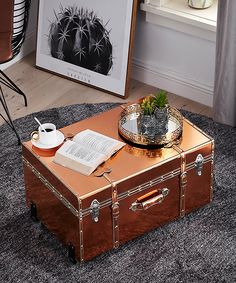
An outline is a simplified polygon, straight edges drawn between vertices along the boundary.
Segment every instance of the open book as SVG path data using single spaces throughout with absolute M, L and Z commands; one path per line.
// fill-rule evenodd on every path
M 53 160 L 54 162 L 79 172 L 85 175 L 90 175 L 98 166 L 109 158 L 117 151 L 122 148 L 126 144 L 122 142 L 101 134 L 91 130 L 87 129 L 79 133 L 74 136 L 73 140 L 69 140 L 64 143 L 57 151 Z

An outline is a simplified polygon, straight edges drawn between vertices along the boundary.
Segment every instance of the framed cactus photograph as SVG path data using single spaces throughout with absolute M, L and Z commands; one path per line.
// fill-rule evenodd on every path
M 127 95 L 129 78 L 131 66 L 131 56 L 135 24 L 137 8 L 137 0 L 50 0 L 40 0 L 39 5 L 36 62 L 37 67 L 54 73 L 109 92 L 119 96 L 126 97 Z

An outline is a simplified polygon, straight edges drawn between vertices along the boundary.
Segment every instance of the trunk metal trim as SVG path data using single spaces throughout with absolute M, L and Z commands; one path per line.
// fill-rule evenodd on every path
M 179 184 L 180 184 L 180 216 L 182 219 L 185 215 L 185 195 L 187 183 L 187 176 L 186 159 L 186 154 L 181 148 L 176 145 L 173 145 L 173 147 L 180 155 L 181 159 L 180 170 L 181 168 Z M 195 166 L 195 161 L 194 163 L 194 168 Z
M 111 208 L 112 220 L 113 238 L 113 246 L 116 250 L 119 246 L 119 205 L 117 188 L 117 184 L 109 177 L 108 173 L 104 172 L 102 175 L 110 184 L 112 189 L 111 204 L 112 202 Z
M 74 216 L 79 217 L 79 212 L 64 196 L 49 182 L 26 158 L 22 156 L 23 163 L 27 166 L 38 179 L 54 194 L 67 208 L 71 211 Z
M 80 247 L 80 261 L 83 262 L 84 260 L 84 249 L 83 232 L 83 223 L 82 206 L 82 202 L 79 198 L 78 202 L 79 206 L 79 231 Z
M 62 203 L 78 218 L 82 218 L 91 214 L 90 209 L 90 207 L 83 209 L 82 208 L 78 211 L 73 205 L 58 192 L 55 187 L 50 184 L 42 175 L 27 159 L 22 156 L 22 159 L 26 166 L 30 168 L 31 170 L 42 182 Z M 118 202 L 130 196 L 143 191 L 174 177 L 180 175 L 181 170 L 180 169 L 176 169 L 156 178 L 142 184 L 131 189 L 126 192 L 119 194 L 117 198 Z M 111 199 L 108 199 L 101 202 L 100 203 L 100 209 L 102 209 L 113 204 Z M 212 176 L 213 174 L 213 154 L 210 155 L 205 157 L 204 158 L 204 164 L 208 162 L 212 162 Z M 195 168 L 195 163 L 194 161 L 186 165 L 186 172 Z M 80 199 L 79 202 L 83 202 Z
M 180 173 L 180 169 L 176 169 L 176 170 L 170 172 L 166 174 L 147 182 L 133 188 L 128 191 L 118 195 L 118 202 L 126 198 L 139 192 L 141 192 L 154 186 L 164 181 L 172 178 L 179 175 Z M 110 199 L 108 199 L 100 203 L 100 209 L 104 208 L 110 205 L 112 205 L 112 200 Z M 86 216 L 90 214 L 90 208 L 87 208 L 83 210 L 83 216 Z

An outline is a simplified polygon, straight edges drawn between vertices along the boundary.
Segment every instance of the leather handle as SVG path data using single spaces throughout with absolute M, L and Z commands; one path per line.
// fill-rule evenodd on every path
M 155 205 L 162 203 L 162 202 L 166 197 L 169 193 L 169 189 L 168 188 L 164 188 L 160 190 L 155 190 L 148 193 L 143 196 L 139 197 L 136 201 L 132 203 L 129 209 L 133 211 L 140 210 L 146 210 Z

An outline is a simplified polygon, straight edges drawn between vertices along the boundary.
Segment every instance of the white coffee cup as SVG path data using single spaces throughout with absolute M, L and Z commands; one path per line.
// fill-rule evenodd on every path
M 42 144 L 47 145 L 53 145 L 57 143 L 57 132 L 55 124 L 51 123 L 45 123 L 38 127 L 38 131 L 35 131 L 31 133 L 31 139 Z

